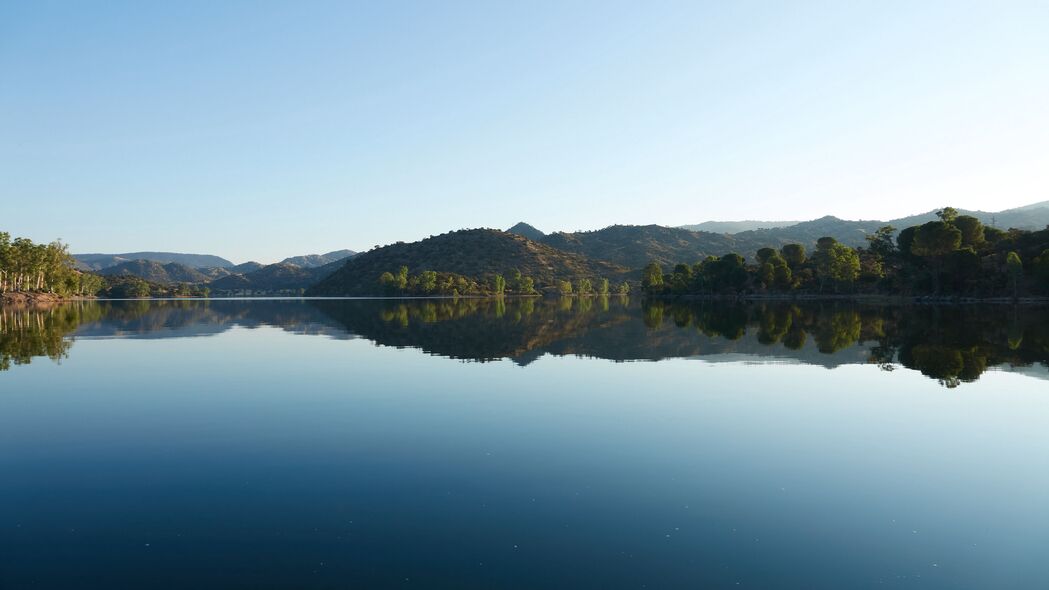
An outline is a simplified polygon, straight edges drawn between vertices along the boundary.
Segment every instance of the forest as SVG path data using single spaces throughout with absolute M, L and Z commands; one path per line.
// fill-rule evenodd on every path
M 162 285 L 132 276 L 105 276 L 77 269 L 75 260 L 68 251 L 68 245 L 58 240 L 45 244 L 38 244 L 27 238 L 11 238 L 9 233 L 0 231 L 0 293 L 13 293 L 26 292 L 49 293 L 63 297 L 86 296 L 100 296 L 114 298 L 172 297 L 179 296 L 207 296 L 210 290 L 203 285 L 185 283 Z
M 731 253 L 692 264 L 677 264 L 669 274 L 657 263 L 650 263 L 642 271 L 642 289 L 649 296 L 730 296 L 776 294 L 841 295 L 878 294 L 882 295 L 992 298 L 1049 295 L 1049 231 L 1003 230 L 983 225 L 976 217 L 961 215 L 949 207 L 936 212 L 939 219 L 900 230 L 886 225 L 867 237 L 867 247 L 849 247 L 830 237 L 819 238 L 811 254 L 802 244 L 786 244 L 779 249 L 765 248 L 758 250 L 755 262 L 750 264 L 740 255 Z
M 103 277 L 77 270 L 67 245 L 57 240 L 47 244 L 37 244 L 26 238 L 16 238 L 12 240 L 9 233 L 0 231 L 0 293 L 30 291 L 54 293 L 61 296 L 84 295 L 94 295 L 104 286 Z

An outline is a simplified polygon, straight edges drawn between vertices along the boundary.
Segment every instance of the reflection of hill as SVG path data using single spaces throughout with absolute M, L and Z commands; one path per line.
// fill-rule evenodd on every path
M 836 304 L 732 304 L 674 305 L 659 302 L 633 306 L 614 297 L 609 299 L 387 301 L 383 302 L 333 301 L 315 302 L 326 314 L 350 331 L 384 345 L 419 348 L 431 354 L 480 361 L 507 357 L 524 366 L 545 354 L 586 356 L 618 361 L 700 357 L 709 360 L 786 360 L 829 367 L 858 363 L 903 364 L 951 386 L 974 379 L 988 367 L 1024 367 L 1049 361 L 1049 312 L 1028 307 L 1021 318 L 1005 307 L 883 307 Z M 1044 375 L 1045 371 L 1023 371 L 1027 374 Z
M 42 309 L 0 310 L 0 368 L 27 362 L 38 355 L 58 359 L 68 354 L 72 338 L 165 338 L 215 335 L 234 327 L 274 326 L 296 334 L 317 334 L 337 338 L 365 337 L 381 345 L 420 349 L 431 354 L 464 360 L 485 361 L 506 358 L 524 366 L 546 354 L 593 357 L 617 361 L 701 358 L 710 361 L 787 361 L 831 367 L 856 363 L 899 364 L 919 371 L 949 387 L 977 379 L 989 367 L 1046 378 L 1049 355 L 1049 309 L 980 306 L 964 307 L 883 307 L 840 304 L 735 304 L 720 302 L 686 305 L 659 302 L 640 304 L 620 297 L 559 299 L 311 300 L 198 300 L 85 302 Z
M 75 335 L 81 338 L 159 338 L 205 336 L 221 333 L 235 326 L 250 328 L 272 325 L 297 334 L 321 334 L 339 338 L 352 337 L 333 325 L 331 321 L 315 307 L 302 300 L 202 300 L 180 299 L 176 300 L 143 300 L 93 303 L 103 311 L 97 321 L 86 323 L 77 329 Z
M 361 301 L 330 300 L 313 302 L 326 314 L 352 332 L 384 345 L 419 348 L 428 353 L 458 359 L 484 361 L 506 358 L 518 359 L 537 358 L 532 352 L 543 352 L 552 342 L 592 329 L 595 323 L 618 323 L 630 319 L 622 311 L 622 305 L 599 312 L 594 311 L 595 299 L 566 299 L 562 302 L 531 298 L 502 300 L 496 299 L 392 300 L 373 302 L 363 306 Z
M 382 303 L 379 313 L 355 301 L 320 301 L 315 303 L 348 330 L 384 345 L 419 348 L 431 354 L 479 361 L 508 358 L 525 365 L 545 354 L 586 356 L 620 361 L 743 355 L 791 359 L 831 367 L 849 363 L 868 362 L 874 343 L 858 344 L 859 316 L 847 315 L 845 321 L 830 315 L 824 320 L 809 318 L 819 331 L 818 338 L 806 343 L 804 332 L 799 335 L 800 321 L 794 332 L 776 337 L 755 318 L 756 308 L 720 304 L 707 307 L 667 306 L 660 303 L 642 307 L 617 297 L 581 299 L 568 298 L 557 301 L 528 299 L 492 300 L 390 301 Z

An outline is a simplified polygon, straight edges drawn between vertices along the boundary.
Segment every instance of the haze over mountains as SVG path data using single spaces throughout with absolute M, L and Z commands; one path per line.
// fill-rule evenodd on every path
M 290 293 L 298 292 L 315 283 L 332 272 L 347 258 L 357 253 L 345 249 L 321 254 L 313 254 L 290 257 L 279 263 L 267 265 L 252 261 L 236 265 L 221 256 L 164 252 L 141 252 L 117 254 L 79 254 L 73 256 L 82 270 L 89 270 L 108 277 L 134 277 L 165 286 L 187 283 L 192 284 L 206 284 L 214 293 L 233 294 L 245 292 Z
M 78 261 L 83 270 L 101 270 L 135 260 L 145 260 L 163 264 L 172 263 L 182 264 L 194 268 L 211 267 L 226 268 L 234 266 L 232 262 L 222 257 L 204 254 L 190 254 L 167 252 L 134 252 L 118 254 L 102 254 L 98 253 L 82 254 L 75 254 L 74 258 Z

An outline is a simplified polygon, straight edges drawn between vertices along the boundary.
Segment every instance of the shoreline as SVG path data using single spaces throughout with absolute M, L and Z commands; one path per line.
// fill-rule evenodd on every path
M 92 296 L 80 296 L 64 297 L 56 294 L 43 292 L 28 292 L 20 291 L 18 292 L 8 292 L 0 294 L 0 304 L 7 306 L 24 306 L 45 305 L 81 301 L 89 301 L 96 300 L 99 298 Z
M 1044 296 L 1004 297 L 941 296 L 927 295 L 910 295 L 850 294 L 761 294 L 715 295 L 688 294 L 686 295 L 666 295 L 644 296 L 648 300 L 673 302 L 677 301 L 688 302 L 695 301 L 784 302 L 797 301 L 802 302 L 841 301 L 868 304 L 903 305 L 962 305 L 979 304 L 1042 305 L 1049 304 L 1049 297 Z
M 900 305 L 971 305 L 975 304 L 1012 305 L 1049 305 L 1049 297 L 1044 296 L 1006 297 L 992 297 L 986 298 L 955 296 L 913 296 L 858 294 L 750 294 L 728 295 L 721 294 L 653 295 L 638 294 L 640 299 L 651 301 L 672 302 L 694 302 L 713 301 L 751 303 L 766 302 L 847 302 L 863 304 Z M 374 296 L 337 296 L 315 297 L 278 296 L 186 297 L 111 298 L 92 296 L 80 296 L 64 297 L 52 293 L 36 292 L 9 292 L 0 294 L 0 305 L 14 307 L 38 306 L 87 301 L 214 301 L 230 300 L 247 301 L 260 300 L 430 300 L 475 299 L 491 300 L 500 299 L 540 299 L 622 297 L 624 294 L 595 294 L 496 296 L 416 296 L 396 297 Z

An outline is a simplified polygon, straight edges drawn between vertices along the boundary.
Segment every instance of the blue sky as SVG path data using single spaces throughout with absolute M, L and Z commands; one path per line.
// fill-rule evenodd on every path
M 62 237 L 77 251 L 169 250 L 214 253 L 238 262 L 412 240 L 463 227 L 507 227 L 522 219 L 546 231 L 599 228 L 614 223 L 686 224 L 712 219 L 805 219 L 830 214 L 850 218 L 891 218 L 949 205 L 996 210 L 1049 198 L 1049 2 L 563 2 L 539 3 L 370 2 L 0 2 L 0 229 L 41 241 Z

